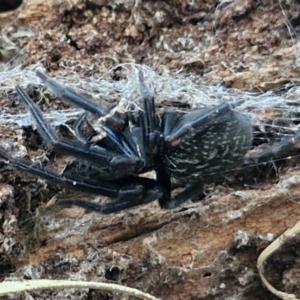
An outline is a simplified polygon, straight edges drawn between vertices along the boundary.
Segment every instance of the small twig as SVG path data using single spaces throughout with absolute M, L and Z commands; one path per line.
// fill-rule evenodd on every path
M 99 289 L 112 292 L 120 292 L 129 296 L 134 296 L 139 298 L 143 300 L 159 300 L 159 299 L 149 294 L 142 292 L 137 289 L 132 288 L 116 284 L 95 282 L 76 281 L 62 280 L 46 280 L 35 280 L 13 281 L 8 281 L 0 283 L 0 297 L 9 294 L 9 293 L 22 292 L 42 289 L 55 288 L 80 288 Z

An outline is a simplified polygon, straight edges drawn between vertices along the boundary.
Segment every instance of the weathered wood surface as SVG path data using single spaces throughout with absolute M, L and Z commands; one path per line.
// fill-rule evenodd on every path
M 56 187 L 15 171 L 0 173 L 0 273 L 2 279 L 10 277 L 32 279 L 43 278 L 110 281 L 138 288 L 163 299 L 276 299 L 262 285 L 256 269 L 256 260 L 259 254 L 274 238 L 296 223 L 300 219 L 299 197 L 300 171 L 296 159 L 292 159 L 280 170 L 277 177 L 259 182 L 253 187 L 240 187 L 214 184 L 207 199 L 200 203 L 188 203 L 172 211 L 161 210 L 156 203 L 108 216 L 85 212 L 80 208 L 63 209 L 44 205 L 58 191 Z M 299 56 L 297 36 L 299 16 L 298 1 L 250 1 L 246 0 L 230 2 L 208 1 L 148 1 L 88 1 L 79 0 L 54 1 L 26 0 L 17 10 L 0 14 L 0 69 L 2 74 L 19 65 L 29 67 L 38 63 L 53 76 L 57 74 L 71 78 L 101 75 L 118 63 L 127 62 L 144 63 L 161 73 L 181 71 L 182 76 L 190 76 L 193 80 L 211 85 L 220 84 L 248 91 L 267 91 L 293 81 L 299 82 Z M 275 259 L 273 284 L 296 293 L 297 271 L 296 245 L 292 244 L 285 256 Z M 85 290 L 77 291 L 64 290 L 35 292 L 30 294 L 36 299 L 101 299 L 120 299 L 119 296 Z M 40 157 L 44 151 L 32 147 L 38 140 L 29 140 L 33 130 L 27 129 L 28 135 L 20 128 L 10 128 L 6 125 L 0 134 L 5 141 L 31 145 L 31 156 Z M 0 89 L 1 110 L 6 107 L 17 115 L 21 105 L 11 106 L 9 98 L 16 99 L 11 89 Z M 41 105 L 46 111 L 62 104 L 47 101 Z M 24 299 L 24 294 L 14 295 L 12 299 Z M 4 87 L 9 84 L 3 79 L 0 86 Z

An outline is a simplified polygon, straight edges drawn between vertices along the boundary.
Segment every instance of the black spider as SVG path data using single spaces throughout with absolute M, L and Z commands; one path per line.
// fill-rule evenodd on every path
M 282 156 L 292 149 L 296 148 L 300 138 L 300 131 L 293 138 L 287 139 L 263 151 L 257 155 L 244 160 L 244 156 L 251 146 L 252 138 L 252 128 L 248 116 L 231 110 L 240 103 L 230 104 L 226 103 L 210 108 L 199 109 L 186 114 L 174 111 L 167 111 L 161 116 L 156 115 L 154 99 L 144 82 L 140 72 L 140 88 L 143 104 L 143 110 L 136 110 L 110 115 L 101 107 L 89 101 L 56 81 L 37 71 L 37 76 L 59 97 L 67 100 L 93 114 L 95 118 L 104 117 L 101 129 L 105 134 L 103 138 L 99 137 L 99 132 L 93 128 L 85 115 L 81 116 L 75 125 L 76 140 L 66 140 L 59 137 L 51 126 L 44 118 L 40 109 L 28 96 L 22 88 L 16 87 L 17 94 L 30 111 L 36 123 L 38 132 L 43 139 L 52 149 L 78 158 L 77 176 L 72 178 L 54 173 L 28 161 L 11 157 L 4 149 L 0 148 L 0 157 L 13 167 L 57 183 L 65 187 L 118 199 L 116 201 L 102 205 L 79 199 L 63 199 L 56 201 L 60 205 L 68 205 L 73 204 L 91 210 L 107 214 L 119 211 L 131 207 L 151 202 L 158 199 L 161 208 L 174 208 L 192 197 L 202 194 L 202 182 L 213 174 L 217 174 L 244 165 L 268 161 L 272 158 Z M 154 169 L 156 173 L 156 180 L 143 177 L 138 175 Z M 171 199 L 171 192 L 175 186 L 184 186 L 183 191 Z M 175 180 L 176 184 L 170 183 Z

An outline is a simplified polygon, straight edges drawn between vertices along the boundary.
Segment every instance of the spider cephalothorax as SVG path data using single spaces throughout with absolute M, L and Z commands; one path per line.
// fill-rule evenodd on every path
M 251 146 L 252 136 L 252 129 L 250 121 L 246 115 L 232 110 L 238 103 L 232 104 L 224 103 L 211 108 L 198 109 L 187 114 L 169 110 L 159 117 L 156 113 L 154 99 L 144 82 L 141 73 L 139 80 L 143 109 L 109 115 L 104 109 L 74 92 L 56 81 L 37 71 L 37 75 L 58 97 L 65 99 L 91 113 L 96 117 L 103 117 L 101 129 L 105 134 L 99 139 L 99 133 L 89 122 L 85 115 L 81 116 L 75 124 L 76 140 L 67 140 L 59 137 L 53 128 L 44 118 L 40 109 L 29 97 L 21 87 L 16 88 L 18 96 L 26 105 L 35 120 L 38 132 L 44 141 L 54 150 L 73 156 L 80 162 L 84 162 L 85 168 L 78 168 L 75 178 L 60 175 L 43 168 L 26 160 L 22 160 L 11 157 L 5 150 L 0 148 L 0 157 L 13 167 L 57 183 L 66 187 L 117 199 L 110 203 L 102 205 L 79 199 L 61 199 L 56 202 L 61 205 L 68 205 L 72 204 L 103 213 L 111 213 L 142 204 L 151 202 L 158 199 L 160 206 L 164 208 L 173 208 L 202 192 L 202 182 L 208 177 L 232 169 L 243 164 L 244 157 Z M 249 158 L 244 163 L 266 161 L 273 157 L 282 153 L 297 143 L 299 139 L 299 133 L 294 139 L 286 140 L 264 151 L 255 157 Z M 171 199 L 171 192 L 174 187 L 171 179 L 175 180 L 177 186 L 184 186 L 183 191 Z M 156 173 L 156 180 L 138 176 L 153 169 Z

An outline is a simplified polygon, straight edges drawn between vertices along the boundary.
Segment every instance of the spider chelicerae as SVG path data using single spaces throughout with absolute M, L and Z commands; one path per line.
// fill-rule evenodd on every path
M 202 182 L 213 174 L 221 173 L 239 166 L 255 164 L 269 161 L 275 157 L 282 157 L 299 146 L 300 130 L 293 138 L 285 139 L 260 153 L 244 159 L 252 144 L 252 127 L 249 119 L 246 115 L 233 110 L 239 103 L 225 103 L 209 108 L 202 108 L 189 113 L 168 110 L 159 116 L 156 111 L 154 98 L 145 83 L 141 71 L 139 75 L 139 84 L 143 110 L 134 109 L 123 113 L 108 114 L 106 110 L 37 70 L 37 75 L 53 93 L 92 114 L 94 119 L 102 117 L 102 138 L 84 113 L 74 124 L 75 139 L 61 138 L 43 116 L 42 112 L 21 87 L 16 87 L 17 95 L 27 107 L 35 121 L 38 132 L 46 144 L 55 151 L 74 156 L 78 162 L 75 179 L 51 171 L 29 161 L 10 156 L 5 149 L 0 148 L 0 158 L 15 168 L 56 183 L 68 188 L 109 197 L 116 200 L 103 205 L 80 199 L 61 199 L 56 202 L 60 205 L 75 205 L 90 210 L 106 214 L 158 200 L 161 208 L 173 208 L 202 193 L 203 189 Z M 139 175 L 152 170 L 156 171 L 156 180 L 148 178 Z M 171 193 L 174 187 L 183 187 L 182 191 L 172 198 Z

